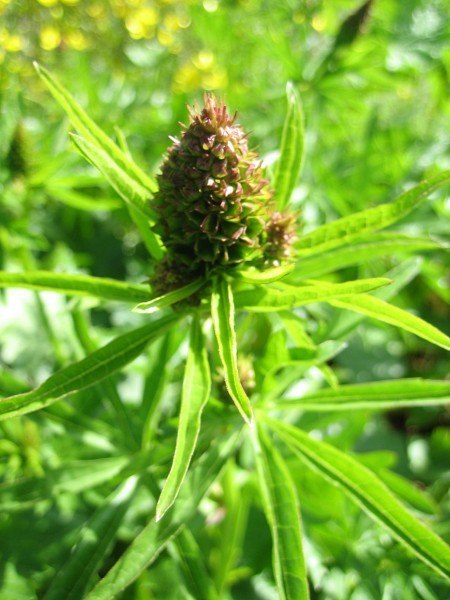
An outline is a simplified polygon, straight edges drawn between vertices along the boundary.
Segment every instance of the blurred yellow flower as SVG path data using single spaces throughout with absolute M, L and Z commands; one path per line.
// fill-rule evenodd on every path
M 61 41 L 61 35 L 58 29 L 52 26 L 46 26 L 41 30 L 40 35 L 40 43 L 41 47 L 45 50 L 52 50 L 58 47 Z
M 137 39 L 153 37 L 155 33 L 155 27 L 159 20 L 159 14 L 153 7 L 144 7 L 132 12 L 126 19 L 125 24 L 129 33 L 132 38 Z
M 23 47 L 23 41 L 21 37 L 17 35 L 10 34 L 6 29 L 0 30 L 0 46 L 7 52 L 19 52 Z
M 61 0 L 63 4 L 70 6 L 73 6 L 78 4 L 80 0 Z
M 36 0 L 43 6 L 48 7 L 52 7 L 57 5 L 59 1 L 60 0 Z
M 71 31 L 64 35 L 64 42 L 71 48 L 81 51 L 86 49 L 90 45 L 84 34 L 80 31 Z
M 218 89 L 222 89 L 226 87 L 228 83 L 228 78 L 226 70 L 222 67 L 217 65 L 214 53 L 208 50 L 202 50 L 193 58 L 191 62 L 180 66 L 174 77 L 173 84 L 173 88 L 175 92 L 189 92 L 200 88 L 208 90 Z

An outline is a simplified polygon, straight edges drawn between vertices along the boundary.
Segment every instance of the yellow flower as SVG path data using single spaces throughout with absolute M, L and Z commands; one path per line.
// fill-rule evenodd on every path
M 52 50 L 58 47 L 61 41 L 61 35 L 58 29 L 52 26 L 46 26 L 41 30 L 40 35 L 40 43 L 41 47 L 45 50 Z
M 23 47 L 23 41 L 21 37 L 17 35 L 13 35 L 9 33 L 6 29 L 0 31 L 0 46 L 7 52 L 19 52 Z
M 76 50 L 82 51 L 86 49 L 90 45 L 84 34 L 80 31 L 71 31 L 64 36 L 64 40 L 68 46 Z
M 39 3 L 43 6 L 48 7 L 52 7 L 57 5 L 59 0 L 38 0 Z

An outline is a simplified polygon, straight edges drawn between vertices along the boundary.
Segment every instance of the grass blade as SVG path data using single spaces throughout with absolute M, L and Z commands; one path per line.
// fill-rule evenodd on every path
M 284 124 L 281 142 L 280 155 L 275 172 L 273 184 L 277 206 L 280 211 L 284 210 L 287 206 L 299 177 L 303 163 L 305 151 L 305 141 L 304 120 L 303 111 L 300 98 L 292 83 L 288 82 L 286 89 L 288 108 L 286 118 Z
M 150 341 L 154 340 L 168 330 L 180 317 L 176 315 L 169 315 L 149 324 L 117 337 L 100 349 L 93 352 L 84 359 L 58 371 L 37 388 L 29 392 L 0 399 L 0 420 L 39 410 L 52 404 L 62 398 L 97 383 L 123 367 L 139 356 Z
M 186 586 L 192 596 L 196 600 L 219 600 L 211 579 L 208 574 L 205 563 L 205 557 L 202 552 L 193 535 L 188 528 L 184 528 L 177 536 L 174 543 L 176 545 L 177 555 L 176 559 L 180 562 L 181 569 L 183 573 Z
M 322 226 L 315 230 L 301 237 L 296 244 L 297 255 L 301 257 L 324 252 L 333 248 L 347 244 L 371 232 L 387 227 L 402 218 L 423 202 L 429 194 L 450 182 L 450 171 L 446 171 L 421 183 L 399 196 L 394 202 L 380 205 L 342 218 Z
M 308 394 L 301 398 L 275 403 L 273 407 L 279 410 L 298 409 L 310 411 L 334 411 L 363 409 L 376 410 L 394 409 L 401 407 L 426 406 L 442 405 L 450 402 L 450 382 L 435 380 L 425 380 L 418 378 L 412 378 L 392 381 L 379 381 L 371 383 L 344 385 L 334 389 L 324 389 L 314 393 Z
M 133 497 L 137 482 L 137 477 L 131 477 L 121 485 L 119 489 L 106 499 L 104 503 L 82 529 L 79 539 L 69 559 L 53 580 L 51 585 L 44 597 L 44 600 L 81 600 L 92 578 L 96 573 L 107 553 Z
M 292 426 L 270 419 L 270 425 L 280 436 L 287 445 L 310 465 L 333 483 L 338 485 L 372 517 L 388 530 L 391 534 L 414 553 L 422 561 L 429 565 L 444 577 L 450 578 L 450 548 L 431 530 L 410 514 L 385 485 L 374 473 L 355 459 L 327 443 L 314 440 L 306 433 Z
M 273 558 L 274 572 L 280 600 L 305 600 L 309 598 L 307 578 L 302 546 L 301 519 L 296 491 L 288 469 L 283 459 L 263 430 L 258 426 L 258 439 L 254 436 L 255 457 L 265 513 L 271 529 L 273 544 Z
M 367 292 L 389 284 L 390 280 L 386 278 L 374 278 L 353 281 L 337 284 L 322 284 L 299 287 L 287 285 L 279 288 L 273 287 L 264 287 L 238 292 L 235 297 L 236 307 L 251 312 L 268 312 L 289 310 L 295 307 L 318 302 L 329 301 L 335 297 L 345 296 L 349 293 L 356 294 Z
M 141 303 L 133 308 L 133 312 L 144 314 L 148 314 L 156 312 L 161 309 L 169 306 L 190 296 L 200 289 L 205 283 L 205 279 L 198 279 L 189 284 L 163 295 L 146 302 Z
M 112 568 L 87 596 L 85 600 L 109 600 L 128 587 L 158 556 L 168 543 L 194 516 L 198 509 L 198 504 L 218 476 L 230 454 L 236 450 L 237 438 L 236 432 L 222 436 L 220 440 L 213 441 L 208 451 L 193 469 L 189 471 L 182 489 L 170 514 L 170 518 L 156 523 L 154 519 L 143 529 Z
M 251 424 L 253 417 L 252 408 L 248 397 L 240 382 L 237 364 L 237 349 L 234 316 L 234 300 L 230 284 L 223 278 L 216 278 L 214 281 L 211 302 L 211 313 L 221 361 L 224 369 L 225 382 L 229 393 L 239 411 L 246 422 Z
M 114 279 L 94 277 L 86 275 L 55 273 L 48 271 L 30 271 L 19 273 L 11 273 L 0 271 L 0 288 L 21 288 L 39 291 L 49 291 L 66 294 L 72 296 L 89 296 L 108 300 L 126 302 L 134 302 L 147 299 L 150 294 L 150 289 L 146 287 L 122 282 Z
M 334 306 L 354 311 L 386 323 L 396 326 L 445 349 L 450 349 L 450 338 L 435 327 L 418 317 L 377 297 L 364 295 L 351 295 L 351 296 L 336 300 L 326 300 Z
M 201 326 L 197 317 L 193 318 L 190 335 L 190 343 L 183 382 L 181 406 L 175 452 L 171 468 L 158 501 L 156 509 L 156 522 L 161 519 L 174 502 L 188 470 L 191 459 L 194 452 L 201 426 L 201 414 L 210 394 L 211 382 L 210 371 Z

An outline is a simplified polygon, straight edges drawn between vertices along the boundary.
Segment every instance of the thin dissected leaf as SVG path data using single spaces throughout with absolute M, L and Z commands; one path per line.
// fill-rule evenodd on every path
M 133 312 L 144 314 L 152 313 L 169 306 L 192 295 L 205 285 L 205 279 L 198 279 L 189 284 L 146 302 L 141 303 L 133 308 Z
M 299 260 L 295 271 L 290 279 L 294 280 L 315 277 L 354 265 L 362 264 L 377 257 L 387 256 L 391 254 L 404 253 L 436 249 L 443 246 L 440 242 L 424 237 L 416 237 L 389 233 L 373 234 L 369 240 L 359 242 L 315 256 L 306 257 Z
M 158 556 L 168 543 L 194 516 L 198 509 L 198 505 L 201 500 L 220 473 L 227 459 L 236 448 L 237 440 L 237 433 L 226 434 L 219 440 L 212 442 L 208 451 L 193 469 L 189 471 L 182 489 L 168 518 L 156 523 L 154 519 L 143 529 L 112 568 L 87 596 L 85 600 L 109 600 L 128 587 Z
M 301 237 L 296 244 L 297 255 L 301 257 L 324 252 L 333 248 L 347 244 L 373 231 L 379 230 L 392 224 L 406 215 L 424 201 L 429 194 L 450 182 L 450 171 L 446 171 L 421 183 L 404 193 L 393 202 L 380 205 L 342 218 L 322 226 L 315 230 Z
M 237 349 L 234 316 L 234 302 L 233 295 L 230 284 L 223 278 L 219 278 L 214 280 L 211 302 L 211 313 L 220 356 L 224 371 L 225 381 L 228 391 L 236 406 L 246 422 L 251 423 L 253 419 L 252 408 L 248 397 L 240 382 L 237 363 Z
M 410 378 L 391 381 L 379 381 L 371 383 L 344 385 L 334 389 L 325 389 L 306 395 L 301 398 L 275 403 L 273 407 L 278 410 L 291 409 L 298 409 L 311 411 L 350 410 L 362 409 L 379 410 L 392 409 L 401 407 L 424 406 L 429 406 L 445 404 L 450 402 L 450 381 L 426 380 L 418 378 Z
M 305 141 L 304 120 L 303 111 L 300 98 L 292 83 L 288 82 L 286 89 L 288 104 L 288 110 L 284 124 L 281 143 L 280 154 L 275 173 L 273 185 L 278 209 L 283 211 L 289 203 L 292 193 L 300 174 L 303 163 L 305 150 Z
M 255 454 L 259 483 L 261 489 L 265 512 L 272 532 L 274 571 L 280 598 L 284 600 L 305 600 L 309 598 L 306 570 L 302 546 L 301 519 L 296 491 L 288 469 L 282 457 L 262 429 L 258 427 L 259 440 L 254 439 Z
M 259 284 L 271 283 L 279 280 L 294 270 L 294 264 L 288 264 L 277 267 L 270 268 L 263 271 L 260 271 L 256 269 L 249 269 L 237 271 L 234 276 L 245 281 L 245 282 Z
M 357 294 L 374 290 L 391 282 L 387 278 L 374 278 L 353 281 L 337 284 L 321 284 L 299 287 L 284 284 L 282 288 L 270 287 L 259 288 L 237 292 L 235 297 L 236 307 L 252 312 L 268 312 L 289 310 L 295 307 L 318 302 L 328 301 L 336 297 L 345 296 L 350 293 Z
M 151 293 L 148 287 L 126 283 L 113 279 L 74 274 L 55 273 L 47 271 L 30 271 L 19 273 L 11 273 L 0 271 L 0 288 L 22 288 L 40 291 L 50 291 L 77 296 L 89 296 L 109 300 L 125 302 L 134 302 L 147 299 Z
M 140 355 L 150 341 L 154 340 L 165 332 L 179 319 L 179 315 L 168 315 L 156 321 L 127 333 L 119 336 L 98 350 L 94 351 L 84 359 L 58 371 L 37 388 L 29 392 L 5 398 L 0 399 L 0 420 L 39 410 L 66 396 L 88 387 L 102 380 L 129 363 Z
M 137 482 L 137 477 L 133 476 L 126 480 L 104 503 L 82 529 L 77 543 L 68 561 L 57 574 L 50 587 L 44 597 L 45 600 L 59 600 L 63 597 L 67 600 L 79 600 L 83 598 L 90 581 L 96 573 L 107 553 L 133 497 Z
M 187 588 L 195 600 L 220 600 L 215 590 L 211 579 L 208 575 L 205 564 L 205 557 L 191 532 L 186 527 L 175 537 L 175 542 L 177 549 L 177 559 L 181 562 L 181 566 Z
M 190 343 L 183 382 L 181 404 L 175 452 L 171 469 L 162 491 L 156 507 L 156 522 L 161 519 L 174 502 L 188 470 L 191 459 L 194 452 L 201 426 L 201 414 L 210 394 L 211 382 L 210 371 L 201 326 L 196 316 L 192 322 L 190 337 Z
M 276 431 L 289 447 L 326 478 L 338 485 L 371 516 L 390 532 L 397 539 L 408 548 L 421 560 L 429 565 L 444 577 L 450 578 L 450 548 L 431 530 L 410 514 L 376 475 L 357 460 L 325 442 L 314 440 L 306 433 L 292 426 L 270 419 L 270 426 Z
M 434 344 L 446 349 L 450 349 L 450 338 L 435 327 L 418 317 L 402 309 L 373 296 L 361 295 L 353 295 L 336 300 L 326 300 L 334 306 L 358 312 L 370 317 L 395 326 L 410 332 Z
M 75 128 L 89 141 L 93 144 L 107 152 L 118 166 L 130 176 L 151 192 L 156 190 L 156 183 L 150 178 L 103 132 L 92 120 L 66 89 L 62 86 L 58 80 L 39 64 L 33 63 L 39 75 L 46 84 L 55 99 L 66 112 Z

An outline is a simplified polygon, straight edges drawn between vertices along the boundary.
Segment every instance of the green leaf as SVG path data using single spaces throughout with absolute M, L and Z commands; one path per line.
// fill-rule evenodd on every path
M 284 210 L 288 204 L 295 186 L 298 180 L 303 164 L 305 149 L 305 141 L 304 120 L 303 111 L 300 98 L 292 83 L 288 82 L 286 89 L 288 104 L 288 109 L 283 129 L 280 151 L 280 155 L 275 172 L 273 184 L 277 206 L 280 211 Z
M 307 578 L 302 546 L 301 520 L 297 494 L 287 466 L 283 459 L 261 427 L 258 427 L 258 438 L 254 434 L 255 457 L 260 487 L 266 516 L 271 529 L 273 544 L 273 558 L 274 572 L 280 600 L 303 600 L 309 598 Z
M 289 310 L 295 307 L 318 302 L 328 301 L 336 297 L 346 296 L 350 293 L 355 294 L 367 292 L 389 284 L 391 280 L 384 278 L 374 278 L 351 281 L 339 284 L 321 284 L 300 287 L 285 285 L 279 288 L 269 287 L 259 288 L 237 292 L 235 296 L 236 308 L 243 309 L 252 312 L 261 312 L 284 311 Z
M 279 280 L 294 270 L 294 263 L 284 265 L 267 269 L 263 271 L 255 269 L 248 269 L 236 271 L 233 275 L 235 277 L 249 283 L 260 284 L 272 283 Z
M 139 304 L 133 308 L 133 312 L 144 314 L 148 314 L 156 312 L 161 309 L 169 306 L 184 299 L 189 297 L 206 284 L 205 279 L 197 279 L 189 284 L 148 301 Z
M 62 86 L 58 80 L 39 64 L 35 62 L 34 65 L 37 72 L 49 89 L 55 99 L 65 111 L 69 117 L 74 127 L 92 144 L 105 151 L 120 168 L 137 182 L 150 191 L 155 191 L 157 187 L 154 181 L 146 175 L 144 171 L 137 166 L 92 120 L 66 89 Z
M 116 198 L 93 197 L 89 195 L 74 190 L 61 187 L 52 186 L 45 189 L 51 197 L 60 202 L 78 210 L 91 211 L 101 210 L 106 211 L 116 210 L 122 206 L 120 199 Z
M 315 230 L 301 237 L 296 244 L 297 255 L 301 257 L 324 252 L 333 248 L 347 244 L 358 238 L 362 238 L 366 234 L 386 227 L 399 220 L 423 202 L 430 193 L 450 182 L 450 171 L 446 171 L 421 183 L 404 193 L 393 202 L 380 205 L 342 218 L 322 226 Z
M 195 515 L 201 500 L 218 476 L 230 454 L 236 450 L 237 444 L 237 433 L 225 433 L 220 439 L 212 442 L 207 452 L 189 472 L 171 513 L 163 520 L 156 523 L 153 518 L 133 541 L 111 569 L 86 597 L 86 600 L 109 600 L 125 589 L 156 559 L 167 544 Z
M 345 247 L 303 258 L 298 261 L 295 271 L 290 279 L 297 280 L 318 276 L 339 270 L 352 265 L 358 265 L 372 260 L 377 257 L 381 257 L 394 254 L 436 249 L 444 245 L 429 238 L 408 236 L 395 233 L 381 233 L 371 235 L 370 240 L 358 242 Z
M 11 273 L 0 271 L 0 288 L 22 288 L 40 291 L 49 291 L 66 294 L 72 296 L 87 296 L 116 301 L 127 302 L 134 302 L 147 299 L 150 294 L 150 289 L 142 286 L 122 282 L 114 279 L 94 277 L 85 275 L 56 273 L 44 271 L 29 271 L 21 273 Z
M 59 600 L 63 597 L 67 600 L 77 600 L 84 597 L 85 592 L 92 578 L 97 572 L 110 548 L 132 499 L 137 483 L 137 477 L 131 477 L 122 484 L 117 491 L 110 495 L 81 530 L 78 540 L 68 561 L 56 575 L 43 598 L 47 600 Z
M 186 586 L 192 597 L 196 600 L 219 600 L 211 579 L 208 574 L 205 563 L 206 557 L 202 552 L 192 533 L 185 527 L 176 537 L 174 543 L 177 549 L 177 554 L 176 559 L 180 562 Z
M 270 425 L 280 436 L 287 445 L 311 466 L 328 479 L 339 486 L 372 517 L 388 530 L 392 535 L 408 548 L 421 560 L 429 565 L 444 577 L 450 577 L 450 548 L 431 530 L 411 515 L 376 475 L 352 457 L 326 443 L 312 439 L 308 434 L 292 426 L 270 419 Z
M 197 317 L 193 317 L 190 335 L 190 343 L 183 382 L 181 403 L 175 452 L 171 468 L 156 507 L 156 522 L 161 519 L 174 502 L 188 470 L 195 448 L 200 430 L 202 411 L 209 397 L 211 385 L 210 371 L 201 327 Z
M 53 375 L 37 388 L 29 392 L 5 398 L 0 399 L 0 420 L 39 410 L 68 395 L 97 383 L 123 367 L 139 356 L 148 344 L 169 329 L 180 317 L 176 315 L 168 315 L 156 321 L 117 337 L 106 345 L 90 354 L 82 360 L 62 369 Z
M 246 422 L 250 424 L 253 418 L 252 408 L 248 397 L 240 382 L 237 363 L 237 349 L 234 316 L 234 304 L 233 295 L 230 284 L 223 278 L 216 278 L 213 283 L 213 289 L 211 301 L 211 312 L 214 329 L 218 345 L 219 353 L 224 371 L 225 382 L 229 393 L 239 411 Z
M 78 135 L 74 134 L 70 134 L 70 138 L 81 155 L 101 172 L 111 185 L 122 198 L 127 203 L 150 221 L 154 221 L 155 213 L 151 210 L 149 202 L 150 195 L 147 189 L 128 175 L 125 171 L 120 168 L 105 151 Z
M 344 385 L 334 389 L 325 389 L 306 395 L 301 398 L 273 403 L 276 410 L 295 409 L 320 412 L 327 411 L 355 410 L 359 409 L 380 410 L 393 409 L 401 407 L 426 406 L 442 405 L 450 402 L 450 382 L 435 380 L 425 380 L 418 378 L 410 378 L 391 381 L 379 381 L 371 383 Z
M 434 344 L 446 349 L 450 349 L 450 338 L 435 327 L 418 317 L 402 309 L 373 296 L 361 295 L 352 295 L 338 300 L 329 299 L 328 302 L 334 306 L 358 312 L 380 321 L 390 324 L 410 332 Z

